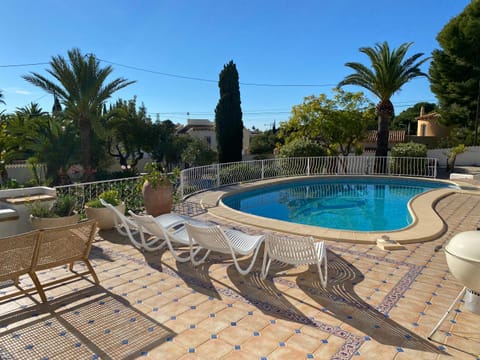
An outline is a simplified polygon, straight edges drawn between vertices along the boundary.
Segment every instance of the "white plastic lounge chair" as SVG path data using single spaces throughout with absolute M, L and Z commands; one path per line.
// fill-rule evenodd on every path
M 191 259 L 191 255 L 187 256 L 182 256 L 178 255 L 174 247 L 174 245 L 190 246 L 190 253 L 196 255 L 201 249 L 195 244 L 191 244 L 184 225 L 189 222 L 195 223 L 199 226 L 209 226 L 210 223 L 199 221 L 188 217 L 173 213 L 163 214 L 155 218 L 150 215 L 138 215 L 129 210 L 129 212 L 140 229 L 140 235 L 142 243 L 146 242 L 143 232 L 145 231 L 155 237 L 152 241 L 156 242 L 161 241 L 159 245 L 156 246 L 157 249 L 166 245 L 176 260 L 180 262 L 186 262 Z
M 207 256 L 213 251 L 231 255 L 234 261 L 235 267 L 241 275 L 246 275 L 251 271 L 259 251 L 260 246 L 264 239 L 264 235 L 249 235 L 237 230 L 227 229 L 222 229 L 219 225 L 209 226 L 199 226 L 186 222 L 185 226 L 190 239 L 191 243 L 196 243 L 202 248 L 208 250 L 201 260 L 195 260 L 195 254 L 191 253 L 191 259 L 194 266 L 198 265 L 204 262 Z M 252 259 L 249 265 L 246 269 L 242 269 L 238 263 L 237 256 L 245 256 L 253 254 Z
M 265 248 L 262 269 L 262 279 L 267 276 L 272 260 L 275 260 L 285 264 L 298 265 L 308 265 L 317 264 L 321 284 L 325 288 L 327 285 L 327 261 L 326 250 L 324 241 L 316 241 L 311 237 L 297 238 L 296 239 L 268 234 L 265 241 Z M 323 272 L 322 270 L 323 263 Z
M 109 203 L 102 199 L 100 199 L 101 204 L 105 207 L 112 211 L 114 215 L 114 226 L 117 231 L 123 236 L 129 236 L 137 234 L 138 230 L 137 225 L 123 214 L 115 207 Z
M 140 250 L 154 251 L 159 249 L 166 245 L 162 241 L 164 237 L 155 237 L 150 239 L 146 239 L 144 234 L 140 232 L 140 240 L 139 242 L 135 236 L 139 233 L 139 227 L 137 223 L 124 215 L 115 207 L 101 199 L 100 200 L 104 206 L 112 211 L 114 215 L 114 222 L 116 230 L 123 236 L 127 236 L 133 245 Z M 175 213 L 169 213 L 158 216 L 156 219 L 162 226 L 167 228 L 171 226 L 188 221 L 189 218 Z M 145 231 L 148 233 L 148 229 L 142 229 Z

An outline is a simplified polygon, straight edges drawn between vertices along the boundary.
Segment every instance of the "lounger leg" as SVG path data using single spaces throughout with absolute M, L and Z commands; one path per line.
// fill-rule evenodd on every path
M 259 244 L 256 249 L 253 256 L 249 266 L 244 270 L 240 268 L 240 266 L 238 263 L 238 261 L 234 252 L 232 250 L 232 255 L 234 262 L 235 265 L 238 271 L 241 275 L 246 275 L 250 272 L 253 267 L 259 251 L 260 247 L 261 244 Z
M 41 298 L 42 302 L 47 302 L 47 299 L 45 293 L 39 280 L 35 273 L 36 272 L 31 271 L 29 274 L 33 281 Z
M 191 261 L 194 266 L 200 265 L 200 264 L 204 263 L 206 258 L 207 258 L 211 251 L 212 250 L 207 250 L 204 256 L 199 260 L 195 260 L 195 255 L 199 252 L 197 251 L 195 252 L 191 251 Z
M 328 271 L 327 258 L 326 251 L 325 247 L 323 247 L 319 262 L 317 262 L 317 265 L 321 284 L 323 288 L 326 288 L 328 279 Z M 323 272 L 321 267 L 323 262 Z
M 465 293 L 467 288 L 465 286 L 460 292 L 453 302 L 452 302 L 450 306 L 446 312 L 433 329 L 428 336 L 428 340 L 432 340 L 432 337 L 433 335 L 441 325 L 449 314 L 455 305 Z

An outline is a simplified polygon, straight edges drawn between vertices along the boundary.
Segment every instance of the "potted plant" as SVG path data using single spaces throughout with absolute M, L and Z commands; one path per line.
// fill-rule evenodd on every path
M 110 190 L 102 192 L 96 199 L 89 200 L 85 205 L 85 211 L 88 219 L 94 219 L 97 221 L 97 225 L 100 230 L 108 230 L 113 228 L 115 224 L 115 214 L 110 210 L 102 205 L 100 199 L 116 207 L 121 213 L 125 213 L 125 204 L 120 200 L 119 195 L 117 190 Z
M 75 200 L 72 196 L 66 195 L 61 195 L 57 197 L 53 203 L 46 201 L 36 201 L 26 206 L 30 213 L 30 218 L 33 229 L 39 229 L 55 227 L 66 225 L 74 224 L 78 222 L 80 218 L 78 214 L 74 211 L 75 205 Z
M 162 165 L 155 161 L 146 164 L 142 175 L 143 183 L 142 192 L 145 208 L 147 213 L 153 216 L 157 216 L 162 214 L 172 212 L 174 186 L 179 174 L 179 170 L 177 167 L 172 173 L 168 173 Z

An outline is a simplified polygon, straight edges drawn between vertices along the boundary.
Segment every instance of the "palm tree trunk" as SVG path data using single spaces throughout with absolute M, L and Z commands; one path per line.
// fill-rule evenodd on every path
M 377 138 L 377 144 L 375 156 L 381 158 L 376 160 L 375 165 L 375 169 L 377 173 L 387 173 L 387 162 L 385 158 L 388 156 L 389 140 L 389 124 L 391 119 L 393 115 L 393 105 L 389 100 L 385 100 L 380 102 L 377 106 L 378 125 Z
M 81 163 L 85 170 L 85 180 L 89 181 L 92 180 L 92 174 L 90 154 L 90 131 L 91 131 L 89 119 L 83 117 L 79 119 L 80 139 Z
M 385 114 L 379 114 L 378 119 L 377 143 L 375 156 L 381 156 L 383 157 L 388 155 L 389 139 L 389 126 L 390 118 Z

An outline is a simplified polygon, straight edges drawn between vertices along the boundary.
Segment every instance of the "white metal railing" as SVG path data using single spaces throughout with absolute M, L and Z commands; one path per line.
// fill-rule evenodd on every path
M 102 192 L 110 190 L 117 190 L 121 199 L 126 204 L 127 208 L 136 211 L 144 208 L 143 199 L 141 191 L 141 187 L 142 183 L 141 176 L 125 178 L 93 182 L 78 183 L 67 185 L 57 186 L 55 187 L 57 194 L 74 196 L 76 204 L 75 208 L 79 213 L 83 213 L 85 203 L 98 197 Z
M 181 171 L 180 186 L 180 195 L 182 199 L 192 194 L 210 189 L 242 182 L 254 181 L 280 177 L 323 175 L 379 175 L 425 177 L 436 178 L 438 162 L 436 158 L 394 157 L 352 156 L 343 157 L 325 156 L 323 157 L 288 158 L 281 158 L 217 164 L 186 169 Z

